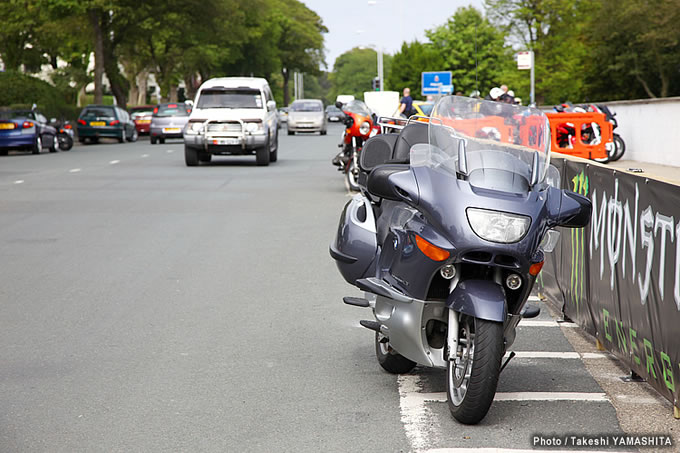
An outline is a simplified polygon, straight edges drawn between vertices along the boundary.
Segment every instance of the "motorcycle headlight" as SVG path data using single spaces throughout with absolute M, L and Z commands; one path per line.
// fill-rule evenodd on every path
M 370 123 L 367 121 L 365 121 L 360 125 L 359 130 L 360 134 L 363 135 L 367 135 L 370 131 L 370 127 L 371 129 Z
M 263 127 L 263 123 L 259 122 L 250 122 L 246 123 L 246 128 L 247 132 L 252 133 L 262 132 L 264 128 Z
M 472 229 L 479 237 L 488 241 L 502 243 L 513 243 L 522 239 L 527 232 L 531 222 L 531 218 L 526 216 L 485 209 L 469 208 L 466 210 L 469 223 Z

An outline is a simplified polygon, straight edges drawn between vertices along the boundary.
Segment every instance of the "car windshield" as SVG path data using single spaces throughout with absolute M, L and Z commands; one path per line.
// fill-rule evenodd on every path
M 455 178 L 463 174 L 472 186 L 505 192 L 524 193 L 530 190 L 532 185 L 544 181 L 548 169 L 550 156 L 550 132 L 548 120 L 544 113 L 538 109 L 464 97 L 448 96 L 439 100 L 433 109 L 429 123 L 429 145 L 413 147 L 411 155 L 411 166 L 426 166 L 446 172 Z
M 353 100 L 345 104 L 344 103 L 342 110 L 348 112 L 362 115 L 366 116 L 370 116 L 370 111 L 367 106 L 363 101 L 357 100 Z
M 133 109 L 131 109 L 131 115 L 132 119 L 144 116 L 148 116 L 152 115 L 154 109 L 150 108 L 145 108 L 143 109 L 137 108 Z
M 426 116 L 430 116 L 431 113 L 434 107 L 434 104 L 432 103 L 422 103 L 424 104 L 419 104 L 419 106 L 422 111 Z
M 3 120 L 9 119 L 20 118 L 35 119 L 35 115 L 33 111 L 21 110 L 6 110 L 4 111 L 0 111 L 0 119 L 5 119 Z
M 200 94 L 197 106 L 198 109 L 218 108 L 249 109 L 247 108 L 259 109 L 263 107 L 261 92 L 256 89 L 205 89 Z
M 296 101 L 291 104 L 290 109 L 291 112 L 322 112 L 323 110 L 321 102 L 305 101 Z
M 167 117 L 188 116 L 190 112 L 188 108 L 185 104 L 163 104 L 154 109 L 153 116 L 158 117 Z
M 85 119 L 104 118 L 113 118 L 115 117 L 113 108 L 103 107 L 87 107 L 81 114 L 81 118 Z

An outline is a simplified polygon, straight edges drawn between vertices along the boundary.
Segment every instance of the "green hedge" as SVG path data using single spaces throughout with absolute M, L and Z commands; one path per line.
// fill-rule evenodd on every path
M 0 72 L 0 107 L 13 108 L 31 108 L 32 104 L 36 104 L 38 108 L 48 119 L 53 117 L 73 120 L 77 118 L 81 109 L 67 101 L 68 95 L 45 81 L 22 73 L 12 72 Z

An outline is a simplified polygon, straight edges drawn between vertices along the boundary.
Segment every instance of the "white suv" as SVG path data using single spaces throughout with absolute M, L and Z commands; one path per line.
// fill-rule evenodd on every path
M 277 160 L 278 142 L 278 121 L 276 105 L 267 81 L 262 78 L 241 78 L 232 77 L 210 79 L 202 84 L 198 91 L 188 122 L 183 131 L 185 147 L 185 161 L 187 166 L 195 166 L 202 162 L 210 162 L 212 155 L 255 155 L 257 164 L 264 166 Z

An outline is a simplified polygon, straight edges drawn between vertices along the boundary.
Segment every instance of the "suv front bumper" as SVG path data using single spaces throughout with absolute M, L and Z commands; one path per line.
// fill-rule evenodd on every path
M 187 133 L 187 129 L 185 129 L 183 135 L 185 144 L 193 147 L 202 148 L 208 151 L 212 148 L 234 148 L 239 147 L 243 150 L 251 150 L 265 146 L 267 140 L 267 136 L 265 132 L 255 133 L 246 132 L 245 125 L 242 121 L 206 121 L 202 129 L 196 134 Z M 230 126 L 224 130 L 210 130 L 210 124 L 226 124 Z

